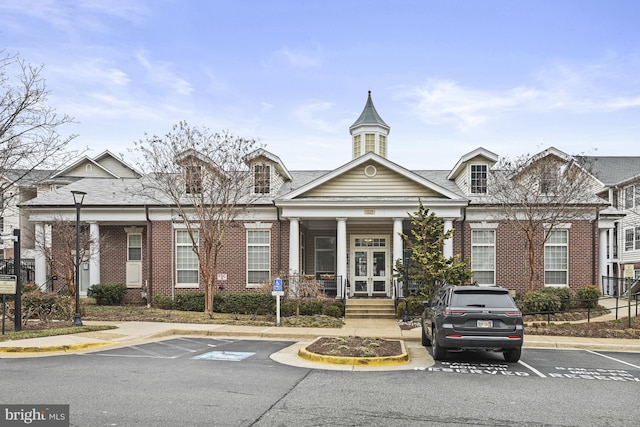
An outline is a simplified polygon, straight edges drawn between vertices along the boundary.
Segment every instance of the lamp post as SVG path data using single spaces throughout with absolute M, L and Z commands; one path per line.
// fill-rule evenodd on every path
M 74 326 L 82 326 L 80 311 L 80 301 L 79 297 L 80 289 L 80 216 L 80 211 L 86 193 L 81 191 L 70 191 L 73 195 L 75 207 L 76 207 L 76 239 L 75 274 L 75 313 L 73 323 Z

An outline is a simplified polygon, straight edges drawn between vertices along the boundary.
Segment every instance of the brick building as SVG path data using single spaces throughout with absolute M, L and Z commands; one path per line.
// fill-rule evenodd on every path
M 418 200 L 444 221 L 445 230 L 454 229 L 453 238 L 445 242 L 443 251 L 447 258 L 456 254 L 471 261 L 475 282 L 481 285 L 498 285 L 526 293 L 530 279 L 526 241 L 516 232 L 491 196 L 490 177 L 500 157 L 482 147 L 466 154 L 449 170 L 409 170 L 387 158 L 389 127 L 376 111 L 369 93 L 363 113 L 350 128 L 353 158 L 335 170 L 289 171 L 277 155 L 261 148 L 246 159 L 250 171 L 269 172 L 269 189 L 252 205 L 250 218 L 238 219 L 229 233 L 219 261 L 218 284 L 220 293 L 253 289 L 280 275 L 309 275 L 335 283 L 337 296 L 394 298 L 399 293 L 393 273 L 395 261 L 403 258 L 403 245 L 398 233 L 409 233 L 411 226 L 408 214 L 417 211 Z M 55 217 L 74 222 L 76 212 L 70 191 L 86 192 L 81 211 L 81 221 L 91 235 L 91 247 L 81 265 L 81 293 L 94 283 L 124 282 L 129 289 L 127 301 L 142 302 L 142 295 L 169 295 L 203 288 L 181 217 L 176 216 L 170 205 L 141 197 L 135 190 L 144 176 L 108 151 L 94 158 L 84 157 L 58 173 L 45 185 L 40 186 L 37 197 L 22 203 L 35 234 L 34 252 L 37 284 L 45 283 L 52 274 L 42 248 L 61 251 L 51 233 L 51 224 Z M 628 221 L 636 216 L 625 200 L 640 193 L 629 192 L 618 200 L 618 183 L 633 185 L 640 175 L 640 157 L 631 159 L 621 178 L 610 173 L 613 164 L 603 157 L 580 178 L 593 190 L 591 197 L 578 203 L 582 212 L 533 237 L 539 253 L 533 268 L 536 283 L 542 286 L 567 286 L 574 289 L 589 285 L 604 286 L 603 276 L 621 277 L 624 263 L 637 273 L 640 267 L 640 229 Z M 551 147 L 532 158 L 532 163 L 578 163 L 585 162 Z M 541 177 L 524 170 L 523 174 L 541 181 Z M 629 246 L 624 237 L 634 239 Z

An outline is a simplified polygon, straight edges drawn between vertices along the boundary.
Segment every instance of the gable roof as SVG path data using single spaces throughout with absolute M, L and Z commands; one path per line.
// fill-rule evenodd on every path
M 82 165 L 90 164 L 97 167 L 97 168 L 113 178 L 123 178 L 120 175 L 106 167 L 105 164 L 110 160 L 115 161 L 117 164 L 125 169 L 129 170 L 136 176 L 141 176 L 142 174 L 107 150 L 94 158 L 93 159 L 86 155 L 80 158 L 67 167 L 61 170 L 51 177 L 54 178 L 64 177 L 78 171 Z
M 459 201 L 466 201 L 466 198 L 457 192 L 452 190 L 451 187 L 446 187 L 435 182 L 424 176 L 404 168 L 372 152 L 368 153 L 353 160 L 334 170 L 328 172 L 319 177 L 312 180 L 279 198 L 279 200 L 291 200 L 336 178 L 368 162 L 376 162 L 397 174 L 417 184 L 440 194 L 449 199 Z
M 248 163 L 252 161 L 261 157 L 266 159 L 275 164 L 276 168 L 280 174 L 288 180 L 292 180 L 292 176 L 284 165 L 284 164 L 278 156 L 262 148 L 259 148 L 250 153 L 245 156 L 245 161 Z
M 460 159 L 452 169 L 447 177 L 449 179 L 455 179 L 461 172 L 469 161 L 470 161 L 477 157 L 483 157 L 493 164 L 494 164 L 498 161 L 499 157 L 498 155 L 490 151 L 483 148 L 484 147 L 480 147 L 464 155 Z

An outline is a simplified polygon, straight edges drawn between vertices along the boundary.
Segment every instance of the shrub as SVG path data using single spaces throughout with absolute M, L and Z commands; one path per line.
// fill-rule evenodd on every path
M 173 305 L 174 309 L 182 311 L 187 311 L 204 312 L 205 306 L 205 297 L 203 292 L 186 292 L 184 293 L 177 293 L 174 298 Z
M 540 290 L 540 292 L 553 296 L 553 299 L 558 301 L 559 306 L 558 311 L 566 311 L 570 306 L 572 301 L 573 293 L 568 287 L 545 287 Z
M 154 295 L 153 298 L 154 306 L 160 309 L 163 309 L 168 310 L 173 309 L 173 302 L 171 297 L 170 296 L 162 295 Z
M 311 300 L 313 301 L 304 301 L 300 306 L 300 315 L 308 315 L 306 316 L 313 315 L 322 314 L 324 306 L 322 301 Z
M 90 297 L 95 298 L 98 305 L 118 305 L 122 303 L 127 289 L 125 284 L 121 283 L 104 283 L 102 284 L 97 284 L 93 285 L 88 289 L 87 296 Z
M 557 293 L 541 290 L 530 292 L 524 295 L 518 303 L 521 310 L 526 313 L 559 312 L 562 305 L 562 301 Z
M 597 286 L 590 285 L 576 290 L 576 295 L 579 303 L 582 307 L 591 308 L 598 306 L 598 300 L 602 295 L 600 291 Z
M 295 315 L 296 313 L 296 304 L 295 302 L 286 300 L 281 302 L 280 310 L 281 312 L 281 316 L 286 317 L 290 317 Z
M 325 307 L 324 311 L 324 315 L 337 318 L 341 318 L 342 316 L 343 311 L 341 307 L 337 305 L 333 304 L 326 307 Z
M 69 296 L 46 293 L 37 290 L 28 292 L 22 296 L 22 320 L 25 325 L 27 320 L 35 317 L 42 322 L 47 323 L 53 320 L 70 320 L 74 312 L 71 302 L 71 298 Z
M 214 300 L 214 311 L 221 313 L 251 314 L 255 315 L 259 315 L 275 313 L 275 299 L 270 293 L 256 292 L 239 292 L 237 293 L 220 293 L 215 295 Z

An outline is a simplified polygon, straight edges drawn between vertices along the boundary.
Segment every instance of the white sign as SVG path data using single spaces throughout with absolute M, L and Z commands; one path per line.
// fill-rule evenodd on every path
M 17 286 L 17 277 L 14 275 L 0 275 L 0 294 L 16 294 Z

